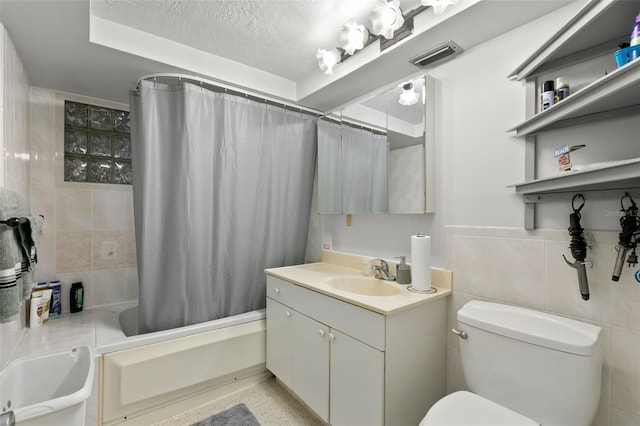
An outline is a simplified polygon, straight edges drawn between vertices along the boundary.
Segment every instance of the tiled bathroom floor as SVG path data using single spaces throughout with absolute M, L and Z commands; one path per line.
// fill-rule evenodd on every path
M 324 424 L 311 413 L 273 378 L 265 381 L 221 398 L 181 414 L 154 424 L 154 426 L 187 426 L 240 403 L 244 403 L 254 415 L 262 426 L 288 425 L 303 426 L 319 426 Z

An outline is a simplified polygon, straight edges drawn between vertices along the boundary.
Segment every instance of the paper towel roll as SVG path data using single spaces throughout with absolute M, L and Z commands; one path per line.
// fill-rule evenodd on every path
M 431 241 L 430 237 L 423 234 L 411 235 L 411 251 L 412 269 L 411 273 L 412 277 L 411 282 L 411 287 L 416 290 L 421 291 L 427 291 L 431 289 Z

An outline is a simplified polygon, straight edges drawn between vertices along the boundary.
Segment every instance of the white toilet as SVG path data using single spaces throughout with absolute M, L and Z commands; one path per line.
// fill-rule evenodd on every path
M 433 405 L 421 422 L 420 426 L 466 425 L 499 425 L 588 426 L 594 418 L 600 398 L 602 357 L 600 338 L 601 327 L 533 310 L 481 301 L 471 301 L 457 312 L 459 330 L 452 330 L 460 336 L 460 349 L 465 380 L 471 392 L 459 391 L 446 396 Z

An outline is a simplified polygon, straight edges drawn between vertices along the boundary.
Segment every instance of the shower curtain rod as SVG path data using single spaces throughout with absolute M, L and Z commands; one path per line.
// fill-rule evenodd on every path
M 136 90 L 139 90 L 140 82 L 144 80 L 150 80 L 167 79 L 171 78 L 192 83 L 211 89 L 215 89 L 222 90 L 226 93 L 244 97 L 255 101 L 282 107 L 286 109 L 316 116 L 325 116 L 326 114 L 318 110 L 301 106 L 281 99 L 269 97 L 261 94 L 244 90 L 212 80 L 193 75 L 174 73 L 151 73 L 143 76 L 139 78 L 136 84 Z

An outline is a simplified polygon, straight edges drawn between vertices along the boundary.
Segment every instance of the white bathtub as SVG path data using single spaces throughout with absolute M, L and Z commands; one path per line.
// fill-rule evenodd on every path
M 100 376 L 102 395 L 100 403 L 102 422 L 107 425 L 129 422 L 153 421 L 156 414 L 160 420 L 173 414 L 171 406 L 178 412 L 185 409 L 185 401 L 191 399 L 203 403 L 198 396 L 249 378 L 264 377 L 266 373 L 265 362 L 265 309 L 195 325 L 141 335 L 126 336 L 136 331 L 137 316 L 135 304 L 124 304 L 118 306 L 99 309 L 96 319 L 96 349 L 100 356 Z

